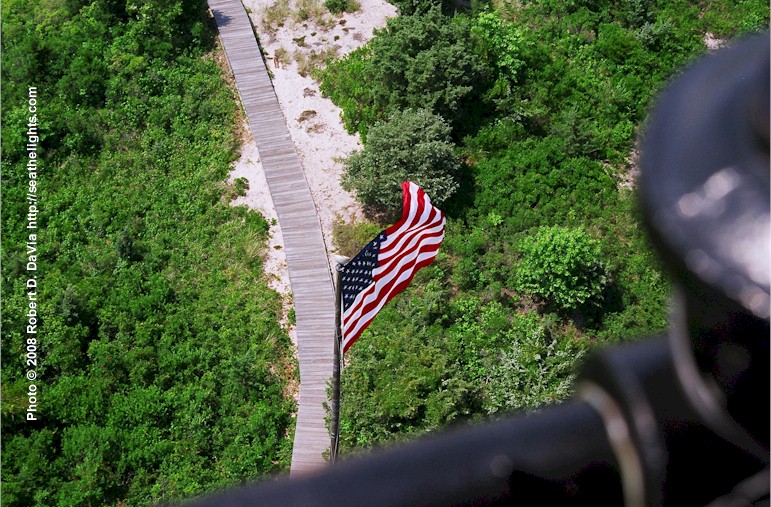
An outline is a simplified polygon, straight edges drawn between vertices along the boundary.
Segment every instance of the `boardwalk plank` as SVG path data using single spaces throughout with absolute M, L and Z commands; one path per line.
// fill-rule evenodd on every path
M 300 388 L 291 475 L 313 472 L 326 464 L 322 454 L 330 447 L 330 437 L 324 421 L 326 414 L 322 404 L 327 401 L 326 384 L 332 374 L 334 329 L 334 292 L 331 272 L 316 209 L 306 179 L 246 12 L 240 0 L 209 0 L 208 4 L 213 13 L 228 60 L 233 72 L 243 107 L 256 142 L 283 235 L 290 281 L 294 297 L 300 378 Z

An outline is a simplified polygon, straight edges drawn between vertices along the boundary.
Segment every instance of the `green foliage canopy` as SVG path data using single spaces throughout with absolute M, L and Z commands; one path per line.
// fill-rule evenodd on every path
M 377 37 L 363 50 L 356 51 L 327 69 L 321 89 L 336 101 L 343 100 L 345 126 L 350 132 L 359 131 L 364 137 L 372 125 L 395 111 L 407 108 L 423 108 L 441 116 L 455 127 L 461 125 L 475 110 L 475 102 L 481 89 L 480 85 L 490 74 L 490 68 L 474 54 L 471 37 L 471 25 L 466 17 L 446 18 L 436 6 L 425 13 L 418 13 L 389 19 L 386 27 L 375 32 Z
M 526 64 L 522 59 L 523 47 L 527 42 L 522 31 L 513 23 L 502 19 L 496 11 L 483 11 L 476 17 L 471 31 L 477 41 L 477 52 L 486 59 L 491 61 L 510 83 L 515 83 L 520 69 Z
M 600 260 L 600 244 L 581 229 L 554 226 L 539 228 L 535 236 L 524 241 L 521 246 L 522 254 L 522 261 L 519 268 L 519 290 L 537 295 L 565 310 L 569 310 L 590 302 L 597 303 L 607 280 L 606 271 Z
M 356 191 L 357 198 L 364 204 L 378 210 L 398 215 L 402 206 L 401 182 L 413 181 L 426 191 L 435 205 L 440 206 L 455 193 L 458 187 L 458 177 L 460 162 L 454 152 L 450 136 L 451 129 L 442 118 L 424 109 L 406 109 L 392 113 L 386 122 L 376 124 L 370 131 L 364 149 L 353 153 L 346 159 L 345 170 L 341 182 L 344 188 Z

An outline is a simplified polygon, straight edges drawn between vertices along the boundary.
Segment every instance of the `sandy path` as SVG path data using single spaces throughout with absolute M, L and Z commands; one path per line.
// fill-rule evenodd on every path
M 300 75 L 301 69 L 296 60 L 322 53 L 342 56 L 362 45 L 372 38 L 373 29 L 384 26 L 387 18 L 396 15 L 396 8 L 382 0 L 359 0 L 361 7 L 357 12 L 334 16 L 324 9 L 312 19 L 295 22 L 290 14 L 283 22 L 266 23 L 266 10 L 275 5 L 275 0 L 243 0 L 249 13 L 274 76 L 273 83 L 307 179 L 319 216 L 331 264 L 334 253 L 332 242 L 332 227 L 338 217 L 347 223 L 362 219 L 361 208 L 349 193 L 340 188 L 339 180 L 342 170 L 341 159 L 361 146 L 358 136 L 348 134 L 343 127 L 339 109 L 328 99 L 321 96 L 318 83 L 309 76 Z M 261 212 L 272 225 L 265 263 L 270 286 L 284 297 L 286 312 L 291 306 L 291 291 L 280 229 L 256 145 L 249 135 L 249 140 L 243 145 L 240 159 L 235 164 L 229 179 L 244 177 L 249 181 L 249 189 L 245 196 L 234 201 L 234 205 L 244 204 Z M 276 67 L 273 58 L 277 53 L 287 55 Z M 295 2 L 289 2 L 288 9 L 290 13 L 298 8 Z M 296 343 L 296 337 L 290 328 L 291 339 Z

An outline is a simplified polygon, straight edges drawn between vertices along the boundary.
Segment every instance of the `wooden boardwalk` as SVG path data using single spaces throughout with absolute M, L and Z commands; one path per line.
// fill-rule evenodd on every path
M 291 470 L 292 476 L 323 468 L 326 462 L 322 455 L 330 447 L 330 436 L 325 424 L 326 413 L 322 404 L 327 401 L 326 388 L 328 379 L 332 376 L 335 327 L 335 311 L 333 282 L 320 224 L 311 193 L 246 12 L 240 0 L 207 0 L 213 13 L 228 60 L 233 72 L 242 103 L 257 145 L 282 232 L 295 308 L 300 376 L 300 391 Z

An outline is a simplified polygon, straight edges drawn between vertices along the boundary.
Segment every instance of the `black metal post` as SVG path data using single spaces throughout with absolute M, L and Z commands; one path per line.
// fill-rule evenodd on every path
M 339 439 L 340 393 L 340 378 L 342 366 L 342 356 L 341 343 L 342 339 L 341 324 L 341 293 L 342 269 L 350 259 L 344 257 L 336 256 L 335 263 L 336 278 L 335 289 L 335 327 L 336 331 L 334 345 L 334 358 L 332 384 L 332 394 L 330 402 L 330 432 L 331 436 L 330 453 L 330 463 L 335 463 L 338 453 Z

